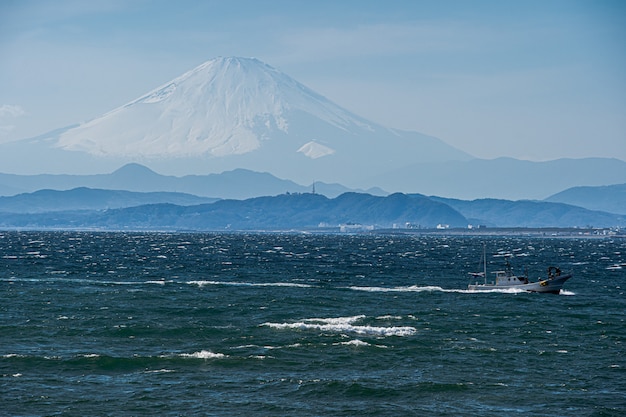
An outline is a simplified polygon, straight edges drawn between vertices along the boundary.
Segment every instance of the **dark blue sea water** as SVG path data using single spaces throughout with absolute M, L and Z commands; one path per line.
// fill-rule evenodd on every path
M 14 416 L 176 416 L 180 415 L 263 416 L 626 416 L 626 241 L 617 239 L 477 238 L 401 236 L 273 234 L 179 234 L 59 232 L 0 232 L 0 414 Z M 485 241 L 491 270 L 500 268 L 507 253 L 518 270 L 528 268 L 531 277 L 543 276 L 546 266 L 554 264 L 575 274 L 561 295 L 512 292 L 468 293 L 468 273 L 478 268 Z

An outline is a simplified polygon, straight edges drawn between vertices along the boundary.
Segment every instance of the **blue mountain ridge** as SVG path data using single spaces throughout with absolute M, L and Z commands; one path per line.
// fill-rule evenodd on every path
M 167 203 L 185 206 L 215 202 L 217 198 L 201 197 L 185 193 L 163 192 L 136 192 L 121 190 L 113 190 L 93 189 L 85 187 L 80 187 L 65 191 L 45 189 L 36 191 L 32 193 L 25 193 L 10 197 L 0 197 L 0 212 L 23 213 L 37 213 L 76 210 L 99 210 L 130 207 L 150 204 Z
M 298 193 L 239 200 L 222 200 L 209 204 L 186 206 L 170 204 L 152 204 L 129 208 L 84 212 L 60 212 L 31 214 L 3 213 L 0 217 L 0 227 L 7 228 L 23 227 L 36 228 L 77 228 L 170 230 L 241 230 L 315 228 L 321 225 L 360 224 L 382 227 L 404 226 L 408 223 L 425 227 L 433 227 L 440 223 L 463 227 L 467 224 L 466 219 L 451 207 L 422 196 L 410 196 L 398 194 L 382 197 L 359 193 L 345 193 L 333 199 L 318 194 Z
M 581 207 L 592 210 L 597 210 L 626 215 L 626 184 L 617 184 L 613 185 L 599 186 L 594 187 L 586 186 L 573 187 L 560 192 L 549 197 L 544 201 L 564 203 Z
M 134 191 L 135 192 L 175 192 L 191 194 L 202 197 L 241 199 L 279 194 L 287 192 L 298 192 L 302 193 L 312 191 L 313 185 L 304 186 L 291 181 L 278 178 L 269 173 L 238 169 L 217 174 L 176 176 L 161 175 L 140 164 L 132 163 L 123 166 L 112 173 L 88 175 L 47 174 L 29 175 L 6 174 L 0 173 L 0 195 L 11 196 L 20 193 L 28 193 L 43 189 L 66 190 L 82 187 L 101 189 Z M 351 189 L 339 184 L 316 182 L 315 187 L 318 193 L 333 197 L 349 191 L 356 191 L 379 195 L 387 195 L 385 191 L 374 188 L 366 190 Z
M 168 203 L 148 204 L 125 208 L 102 210 L 62 211 L 39 213 L 0 213 L 0 228 L 65 229 L 79 228 L 113 230 L 210 230 L 214 231 L 307 229 L 325 227 L 336 227 L 342 224 L 358 224 L 381 228 L 433 228 L 439 225 L 464 228 L 471 224 L 495 227 L 626 227 L 626 216 L 594 211 L 560 203 L 497 200 L 489 199 L 466 201 L 397 193 L 384 197 L 361 193 L 348 192 L 334 198 L 312 193 L 291 193 L 240 200 L 224 199 L 212 203 L 186 206 Z M 72 190 L 60 194 L 77 192 Z
M 437 197 L 430 197 L 435 201 L 446 204 L 463 214 L 471 224 L 492 227 L 522 227 L 531 228 L 554 227 L 626 227 L 626 215 L 617 214 L 600 211 L 591 210 L 569 204 L 540 201 L 533 201 L 527 200 L 515 201 L 496 199 L 480 199 L 469 201 Z

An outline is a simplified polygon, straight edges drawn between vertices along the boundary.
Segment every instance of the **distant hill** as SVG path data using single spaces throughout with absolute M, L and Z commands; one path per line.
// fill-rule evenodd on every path
M 19 193 L 27 193 L 43 189 L 66 190 L 82 187 L 101 189 L 134 191 L 139 192 L 178 192 L 207 197 L 220 198 L 242 199 L 261 196 L 282 194 L 286 192 L 295 193 L 311 192 L 312 187 L 299 185 L 291 181 L 277 178 L 271 174 L 239 169 L 224 172 L 220 174 L 194 175 L 179 177 L 161 175 L 140 164 L 130 163 L 109 174 L 83 175 L 28 175 L 0 174 L 0 195 L 10 196 Z M 351 190 L 341 185 L 315 182 L 316 192 L 332 198 L 349 191 L 366 191 L 372 194 L 385 195 L 383 190 Z
M 240 200 L 229 199 L 221 200 L 181 193 L 156 192 L 152 193 L 77 188 L 65 191 L 44 190 L 10 197 L 0 197 L 0 228 L 76 228 L 170 230 L 264 230 L 314 228 L 320 226 L 336 227 L 342 224 L 358 224 L 382 228 L 395 227 L 431 228 L 441 224 L 457 227 L 475 226 L 544 228 L 559 227 L 626 227 L 626 215 L 613 214 L 560 203 L 487 199 L 468 201 L 413 194 L 409 195 L 398 193 L 383 197 L 351 192 L 333 198 L 311 193 L 291 193 Z
M 128 191 L 93 189 L 82 187 L 66 191 L 50 190 L 40 190 L 33 193 L 26 193 L 8 197 L 0 197 L 0 212 L 23 213 L 34 213 L 81 210 L 99 210 L 130 207 L 158 203 L 169 203 L 184 206 L 215 202 L 219 199 L 197 196 L 183 193 L 161 192 L 142 193 Z
M 527 227 L 531 228 L 542 227 L 622 227 L 626 226 L 626 216 L 590 210 L 584 208 L 561 203 L 529 201 L 516 201 L 492 199 L 481 199 L 470 201 L 451 199 L 439 197 L 430 197 L 434 200 L 448 205 L 463 214 L 471 224 L 495 227 Z
M 427 164 L 423 163 L 397 170 L 375 178 L 364 179 L 364 183 L 377 184 L 372 188 L 352 188 L 336 183 L 315 182 L 315 191 L 332 199 L 346 192 L 358 192 L 376 195 L 388 195 L 390 190 L 396 192 L 435 195 L 466 200 L 485 197 L 512 200 L 527 199 L 540 200 L 573 186 L 582 185 L 592 187 L 626 180 L 626 162 L 614 159 L 604 159 L 560 160 L 541 162 L 519 161 L 506 158 L 492 160 L 477 160 Z M 287 193 L 305 193 L 313 191 L 313 184 L 302 185 L 292 181 L 279 178 L 267 172 L 257 172 L 245 169 L 237 169 L 216 174 L 175 176 L 162 175 L 140 164 L 130 163 L 108 174 L 82 175 L 56 175 L 44 174 L 34 175 L 0 174 L 0 195 L 8 196 L 45 189 L 66 190 L 81 187 L 142 192 L 179 192 L 208 197 L 227 199 L 242 199 Z M 411 186 L 401 186 L 408 178 Z M 603 207 L 583 207 L 608 210 Z
M 171 204 L 146 205 L 130 208 L 107 210 L 103 212 L 64 212 L 33 214 L 21 214 L 3 213 L 0 217 L 0 227 L 43 228 L 90 228 L 122 230 L 127 229 L 173 230 L 267 230 L 301 228 L 315 228 L 321 226 L 336 226 L 343 224 L 375 225 L 379 227 L 391 227 L 395 224 L 403 227 L 408 223 L 425 227 L 434 227 L 439 224 L 447 224 L 453 227 L 465 227 L 468 221 L 451 207 L 423 196 L 409 196 L 402 194 L 394 194 L 387 197 L 381 197 L 358 193 L 345 193 L 333 200 L 318 194 L 307 193 L 303 194 L 286 194 L 270 197 L 262 197 L 244 200 L 221 200 L 213 203 L 185 207 Z
M 366 180 L 388 191 L 410 193 L 416 192 L 427 195 L 436 195 L 464 200 L 487 198 L 514 200 L 528 199 L 533 200 L 542 200 L 560 191 L 577 186 L 596 186 L 626 182 L 626 162 L 616 159 L 603 158 L 561 159 L 539 162 L 519 160 L 508 158 L 498 158 L 489 160 L 477 159 L 461 161 L 422 163 L 402 167 Z
M 593 210 L 597 210 L 626 215 L 626 184 L 616 184 L 618 185 L 598 186 L 583 186 L 570 188 L 549 197 L 543 201 L 571 204 Z

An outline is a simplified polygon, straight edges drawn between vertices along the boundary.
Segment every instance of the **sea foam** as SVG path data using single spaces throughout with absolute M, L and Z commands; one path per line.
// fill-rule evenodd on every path
M 400 326 L 386 327 L 366 325 L 356 325 L 354 323 L 365 318 L 362 314 L 358 316 L 333 318 L 313 318 L 291 323 L 263 323 L 262 326 L 278 329 L 311 330 L 315 330 L 333 333 L 352 333 L 361 335 L 380 336 L 386 337 L 389 336 L 409 336 L 414 335 L 417 331 L 414 327 L 406 326 Z
M 220 353 L 215 353 L 210 351 L 204 350 L 203 350 L 189 354 L 180 354 L 179 356 L 184 358 L 207 359 L 222 359 L 227 357 L 227 355 Z
M 202 287 L 210 285 L 219 286 L 239 286 L 262 287 L 285 287 L 306 288 L 310 288 L 311 285 L 295 283 L 285 282 L 258 283 L 245 282 L 228 281 L 197 280 L 186 282 L 191 285 L 196 285 Z

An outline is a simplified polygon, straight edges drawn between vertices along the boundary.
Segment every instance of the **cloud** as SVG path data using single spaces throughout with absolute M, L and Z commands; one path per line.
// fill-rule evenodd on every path
M 5 104 L 0 106 L 0 120 L 16 118 L 25 114 L 25 112 L 22 107 L 18 105 L 13 105 Z
M 2 104 L 4 105 L 0 105 L 0 140 L 2 139 L 17 126 L 13 125 L 13 121 L 26 113 L 22 107 L 18 105 Z

